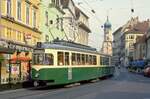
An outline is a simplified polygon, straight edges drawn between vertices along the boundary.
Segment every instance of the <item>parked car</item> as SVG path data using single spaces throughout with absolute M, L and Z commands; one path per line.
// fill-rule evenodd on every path
M 149 65 L 145 67 L 144 72 L 144 76 L 150 77 L 150 65 Z

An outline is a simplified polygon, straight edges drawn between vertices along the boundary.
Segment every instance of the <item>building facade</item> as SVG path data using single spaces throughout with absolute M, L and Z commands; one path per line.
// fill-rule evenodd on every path
M 78 24 L 75 11 L 75 5 L 73 1 L 74 0 L 61 0 L 61 2 L 63 6 L 63 10 L 65 13 L 63 17 L 63 26 L 64 32 L 66 36 L 67 37 L 63 40 L 74 41 L 72 42 L 77 42 L 77 39 L 79 35 L 77 34 L 79 33 L 78 30 Z
M 137 37 L 136 42 L 134 45 L 133 59 L 134 60 L 145 60 L 146 58 L 146 35 L 141 36 Z
M 39 23 L 39 16 L 38 18 L 39 12 L 39 8 L 38 6 L 39 0 L 1 0 L 0 7 L 1 7 L 0 27 L 0 79 L 0 84 L 4 84 L 20 81 L 26 80 L 29 74 L 29 63 L 32 57 L 31 55 L 32 49 L 37 42 L 40 41 L 41 36 L 41 32 L 38 30 L 39 26 L 38 21 Z
M 137 22 L 139 23 L 132 25 L 134 26 L 129 26 L 128 30 L 126 32 L 125 31 L 121 37 L 121 49 L 123 49 L 121 56 L 121 57 L 123 60 L 124 67 L 125 65 L 126 67 L 129 63 L 129 61 L 133 60 L 134 52 L 133 54 L 134 50 L 134 43 L 136 43 L 137 38 L 142 36 L 147 32 L 148 28 L 148 24 L 149 20 L 141 22 Z
M 146 40 L 146 46 L 147 46 L 147 49 L 146 49 L 146 59 L 150 60 L 150 28 L 149 29 L 147 33 L 146 38 L 148 39 Z M 149 26 L 150 27 L 150 26 Z
M 63 27 L 63 15 L 65 14 L 62 9 L 62 3 L 61 5 L 62 0 L 44 0 L 40 1 L 39 7 L 40 9 L 40 19 L 39 23 L 40 27 L 39 28 L 42 33 L 42 37 L 41 41 L 44 42 L 48 42 L 53 40 L 57 38 L 62 39 L 66 38 L 65 37 L 65 35 Z
M 120 46 L 121 42 L 121 38 L 120 40 L 121 36 L 121 33 L 122 27 L 118 28 L 113 34 L 113 39 L 114 37 L 113 42 L 113 48 L 112 46 L 113 50 L 112 59 L 113 59 L 112 62 L 113 66 L 114 64 L 115 66 L 120 64 L 120 48 L 121 44 Z
M 78 23 L 78 34 L 76 42 L 81 44 L 88 45 L 88 42 L 89 34 L 91 31 L 89 27 L 89 20 L 88 22 L 89 17 L 83 12 L 78 8 L 76 7 L 75 11 L 76 10 L 75 14 L 76 12 L 76 16 Z
M 105 54 L 112 55 L 112 44 L 113 38 L 112 40 L 112 35 L 111 22 L 110 24 L 109 20 L 107 16 L 107 20 L 104 25 L 104 39 L 102 47 L 101 52 Z

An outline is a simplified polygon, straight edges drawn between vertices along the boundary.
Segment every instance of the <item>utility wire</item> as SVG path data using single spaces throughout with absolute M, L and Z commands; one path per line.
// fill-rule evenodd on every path
M 91 10 L 87 12 L 89 12 L 94 16 L 97 21 L 101 23 L 102 22 L 97 15 L 96 12 L 86 0 L 83 0 L 84 4 L 85 2 L 86 4 L 90 9 Z M 78 4 L 78 5 L 82 6 L 80 5 L 82 3 Z M 87 9 L 86 10 L 85 8 L 83 9 L 87 11 Z M 82 7 L 82 8 L 83 8 L 84 7 Z

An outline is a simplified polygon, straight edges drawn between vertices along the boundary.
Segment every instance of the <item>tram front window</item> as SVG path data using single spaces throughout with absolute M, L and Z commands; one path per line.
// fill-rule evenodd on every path
M 52 54 L 45 54 L 45 59 L 44 64 L 47 65 L 53 65 L 53 59 L 54 59 Z
M 44 60 L 44 54 L 40 53 L 35 53 L 37 54 L 33 54 L 33 64 L 36 65 L 42 65 Z

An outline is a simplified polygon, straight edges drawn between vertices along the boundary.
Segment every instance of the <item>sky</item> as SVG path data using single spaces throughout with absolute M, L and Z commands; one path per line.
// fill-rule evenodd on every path
M 144 21 L 145 20 L 150 19 L 150 0 L 73 0 L 78 7 L 85 13 L 89 16 L 89 22 L 90 28 L 92 32 L 89 36 L 89 45 L 100 50 L 100 49 L 102 46 L 102 44 L 104 36 L 103 27 L 102 27 L 105 22 L 107 18 L 107 14 L 109 17 L 109 19 L 112 25 L 112 33 L 116 30 L 121 26 L 125 24 L 127 21 L 131 19 L 131 17 L 135 17 L 138 16 L 140 21 Z M 135 9 L 134 10 L 134 13 L 131 13 L 131 8 Z M 93 11 L 90 10 L 94 10 L 95 12 L 95 14 L 91 12 Z

